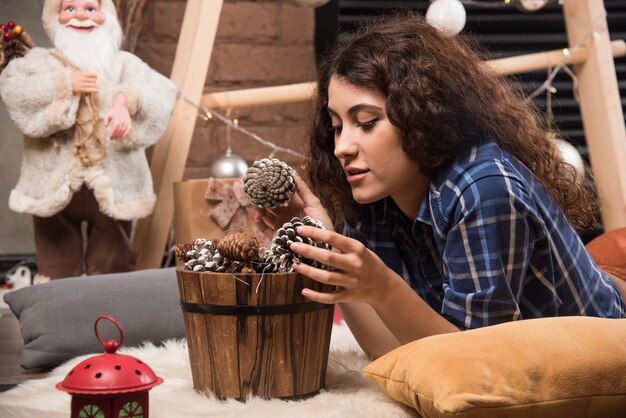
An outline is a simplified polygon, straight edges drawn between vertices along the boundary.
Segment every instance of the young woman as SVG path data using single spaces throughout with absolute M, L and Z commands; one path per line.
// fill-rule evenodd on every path
M 275 228 L 292 213 L 306 214 L 324 223 L 328 230 L 300 227 L 298 233 L 331 244 L 333 252 L 295 243 L 291 250 L 333 267 L 327 272 L 301 263 L 293 269 L 316 280 L 336 285 L 336 292 L 325 294 L 305 289 L 302 294 L 314 301 L 337 304 L 361 347 L 375 358 L 402 344 L 424 337 L 528 318 L 571 315 L 588 315 L 614 318 L 625 316 L 624 300 L 614 283 L 595 265 L 573 227 L 585 228 L 593 224 L 592 189 L 575 174 L 574 168 L 561 160 L 553 144 L 549 141 L 536 113 L 525 103 L 521 95 L 486 67 L 469 45 L 458 39 L 444 37 L 417 15 L 405 14 L 371 22 L 357 32 L 340 38 L 319 69 L 317 96 L 306 169 L 312 190 L 298 177 L 298 196 L 282 211 L 260 212 L 264 222 Z

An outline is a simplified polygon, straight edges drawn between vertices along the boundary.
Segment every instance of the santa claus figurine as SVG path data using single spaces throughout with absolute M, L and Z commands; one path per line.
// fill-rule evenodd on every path
M 9 205 L 12 210 L 33 215 L 39 275 L 53 279 L 74 276 L 126 271 L 133 269 L 134 255 L 129 238 L 132 220 L 150 215 L 156 201 L 144 148 L 155 144 L 165 129 L 176 98 L 177 88 L 170 80 L 152 69 L 137 57 L 120 49 L 122 32 L 112 0 L 45 0 L 43 12 L 44 27 L 54 46 L 51 50 L 35 47 L 24 56 L 10 62 L 0 76 L 0 94 L 14 122 L 25 136 L 19 182 L 10 194 Z M 83 244 L 83 231 L 87 240 Z

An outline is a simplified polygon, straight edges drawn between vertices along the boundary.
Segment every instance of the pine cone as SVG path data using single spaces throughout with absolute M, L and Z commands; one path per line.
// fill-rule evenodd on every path
M 13 35 L 12 39 L 0 42 L 0 64 L 0 72 L 4 70 L 11 60 L 25 56 L 34 45 L 31 37 L 25 32 L 21 32 L 21 35 Z M 4 37 L 4 32 L 0 29 L 0 36 Z
M 250 263 L 244 262 L 234 261 L 226 270 L 227 273 L 251 274 L 255 274 L 257 272 L 256 271 Z
M 210 252 L 214 252 L 215 250 L 215 246 L 213 242 L 213 241 L 202 238 L 198 238 L 194 241 L 193 246 L 195 250 L 200 251 L 206 249 L 210 251 Z
M 286 205 L 296 189 L 295 181 L 293 175 L 293 169 L 287 164 L 277 159 L 269 159 L 265 158 L 254 162 L 252 166 L 248 169 L 243 180 L 244 186 L 244 190 L 248 195 L 252 203 L 259 207 L 268 208 L 272 208 Z
M 259 256 L 257 261 L 252 263 L 255 269 L 259 273 L 271 273 L 278 272 L 278 268 L 273 262 L 273 255 L 271 251 L 264 247 L 261 247 L 259 251 Z
M 213 241 L 202 238 L 198 238 L 192 243 L 179 244 L 174 247 L 174 251 L 179 259 L 184 262 L 184 267 L 189 270 L 200 272 L 204 271 L 223 272 L 228 269 L 232 261 L 221 255 L 216 248 Z
M 184 266 L 186 269 L 198 272 L 204 271 L 219 272 L 224 272 L 229 268 L 232 263 L 232 261 L 224 257 L 217 251 L 205 248 L 200 251 L 193 249 L 187 252 L 185 256 L 186 260 Z
M 184 243 L 186 244 L 176 244 L 173 249 L 174 252 L 176 256 L 180 261 L 184 262 L 188 261 L 187 254 L 189 251 L 193 249 L 193 244 L 189 243 Z
M 325 229 L 322 223 L 306 216 L 302 219 L 295 217 L 289 222 L 285 223 L 282 227 L 278 229 L 275 236 L 272 241 L 272 245 L 270 250 L 272 263 L 274 264 L 277 271 L 284 272 L 293 272 L 292 264 L 302 262 L 318 268 L 326 269 L 326 266 L 313 260 L 302 257 L 291 251 L 290 246 L 293 242 L 300 242 L 329 250 L 331 249 L 330 245 L 322 242 L 313 240 L 307 237 L 300 236 L 296 231 L 297 227 L 305 225 Z
M 257 259 L 259 255 L 259 247 L 257 239 L 245 232 L 235 232 L 225 236 L 216 243 L 216 249 L 225 257 L 234 261 L 253 261 Z
M 207 271 L 218 272 L 226 272 L 232 264 L 232 261 L 225 257 L 219 252 L 215 251 L 212 255 L 211 259 L 205 264 L 205 268 Z

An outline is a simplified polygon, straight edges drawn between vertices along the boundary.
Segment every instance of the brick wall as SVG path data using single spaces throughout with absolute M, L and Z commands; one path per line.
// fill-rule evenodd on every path
M 278 85 L 312 81 L 314 77 L 314 9 L 294 6 L 284 0 L 259 0 L 255 1 L 225 0 L 221 15 L 204 91 L 209 92 Z M 157 70 L 166 75 L 170 75 L 186 4 L 185 0 L 152 0 L 147 3 L 142 32 L 136 54 Z M 232 110 L 232 115 L 240 120 L 240 125 L 279 145 L 302 151 L 304 141 L 306 114 L 309 102 Z M 184 175 L 186 179 L 207 177 L 210 164 L 226 150 L 226 127 L 219 122 L 205 122 L 199 119 L 191 145 Z M 272 150 L 237 132 L 232 132 L 232 150 L 250 163 L 256 159 L 267 157 Z M 295 158 L 289 154 L 277 153 L 276 157 L 292 163 Z

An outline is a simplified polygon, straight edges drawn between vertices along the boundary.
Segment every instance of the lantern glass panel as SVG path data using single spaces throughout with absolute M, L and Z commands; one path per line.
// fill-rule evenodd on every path
M 80 411 L 78 415 L 78 418 L 106 418 L 104 411 L 98 406 L 92 404 L 88 404 L 83 407 Z
M 118 418 L 144 418 L 144 412 L 143 408 L 141 404 L 133 401 L 134 402 L 129 402 L 124 405 L 123 408 L 119 411 Z

